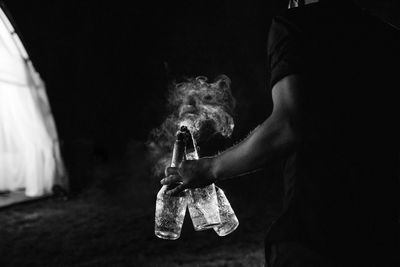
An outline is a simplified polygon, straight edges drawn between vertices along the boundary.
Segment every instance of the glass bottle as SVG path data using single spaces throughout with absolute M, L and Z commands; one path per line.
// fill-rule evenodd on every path
M 215 227 L 221 223 L 220 214 L 218 207 L 218 201 L 214 183 L 205 187 L 201 188 L 195 188 L 189 190 L 189 198 L 188 207 L 190 216 L 195 230 L 198 231 L 209 229 Z M 193 143 L 193 147 L 194 151 L 186 155 L 187 159 L 192 160 L 198 160 L 199 158 L 195 142 L 190 132 L 188 133 L 191 138 Z
M 218 225 L 213 228 L 216 233 L 220 236 L 225 236 L 231 233 L 238 227 L 239 223 L 239 222 L 230 204 L 223 191 L 223 190 L 216 186 L 216 192 L 218 200 L 219 213 L 221 221 L 221 224 Z
M 170 186 L 164 185 L 157 194 L 155 216 L 155 235 L 160 238 L 171 240 L 179 239 L 187 207 L 188 197 L 186 190 L 179 196 L 173 196 L 166 194 Z M 178 131 L 176 135 L 176 140 L 174 144 L 171 167 L 177 167 L 184 157 L 185 153 L 185 143 L 186 136 L 184 132 Z
M 217 196 L 214 183 L 210 185 L 202 188 L 197 188 L 189 190 L 189 200 L 188 207 L 190 216 L 195 230 L 200 231 L 212 228 L 220 224 L 221 223 L 220 214 L 218 207 L 218 203 Z

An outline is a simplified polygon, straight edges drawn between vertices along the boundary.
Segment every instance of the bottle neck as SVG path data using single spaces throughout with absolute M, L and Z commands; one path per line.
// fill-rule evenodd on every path
M 185 142 L 181 140 L 176 140 L 174 144 L 173 152 L 172 154 L 171 167 L 177 167 L 184 158 L 186 150 L 185 147 Z

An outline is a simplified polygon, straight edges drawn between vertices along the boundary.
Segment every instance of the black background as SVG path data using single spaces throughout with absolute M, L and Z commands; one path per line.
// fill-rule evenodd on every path
M 266 46 L 268 29 L 272 14 L 286 5 L 286 1 L 265 1 L 257 3 L 222 1 L 165 1 L 161 2 L 101 1 L 31 1 L 13 0 L 4 1 L 14 19 L 30 55 L 47 86 L 48 94 L 61 139 L 65 144 L 79 140 L 89 140 L 108 149 L 123 149 L 129 140 L 146 140 L 149 130 L 160 124 L 166 114 L 165 99 L 168 86 L 172 81 L 200 75 L 213 79 L 220 74 L 225 74 L 232 79 L 232 90 L 238 102 L 234 139 L 240 139 L 253 127 L 267 117 L 272 107 L 267 82 Z M 399 21 L 398 11 L 400 6 L 395 0 L 377 1 L 361 1 L 362 5 L 370 8 L 374 13 L 395 24 Z
M 232 89 L 239 103 L 238 115 L 242 120 L 253 124 L 265 116 L 270 104 L 267 96 L 265 50 L 270 13 L 270 9 L 261 5 L 230 4 L 229 1 L 205 2 L 143 3 L 87 1 L 55 1 L 38 5 L 33 2 L 14 1 L 6 3 L 16 22 L 26 46 L 37 69 L 46 83 L 48 94 L 59 131 L 60 138 L 66 142 L 78 139 L 90 139 L 98 143 L 121 147 L 130 139 L 145 140 L 150 129 L 157 126 L 162 120 L 165 114 L 165 98 L 168 86 L 174 80 L 181 80 L 187 77 L 203 75 L 213 79 L 220 74 L 227 74 L 232 80 Z

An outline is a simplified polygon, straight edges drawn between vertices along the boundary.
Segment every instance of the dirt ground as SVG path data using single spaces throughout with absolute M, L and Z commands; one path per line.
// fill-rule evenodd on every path
M 173 241 L 159 240 L 154 234 L 154 217 L 155 195 L 160 187 L 157 181 L 149 178 L 148 165 L 134 156 L 130 156 L 118 161 L 89 164 L 81 178 L 90 180 L 90 184 L 68 198 L 54 197 L 34 202 L 26 203 L 0 210 L 0 266 L 134 266 L 264 266 L 263 239 L 267 228 L 279 206 L 276 200 L 277 193 L 264 180 L 264 175 L 258 174 L 219 184 L 224 190 L 234 209 L 240 222 L 238 229 L 226 237 L 218 237 L 213 230 L 195 232 L 187 214 L 180 239 Z

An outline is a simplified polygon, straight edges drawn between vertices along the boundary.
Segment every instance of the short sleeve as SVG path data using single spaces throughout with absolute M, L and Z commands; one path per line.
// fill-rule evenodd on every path
M 292 74 L 301 74 L 304 70 L 307 58 L 306 57 L 307 52 L 306 51 L 305 39 L 301 31 L 295 23 L 284 17 L 280 16 L 274 18 L 269 31 L 268 42 L 268 63 L 270 74 L 270 84 L 271 88 L 280 80 L 286 76 Z

